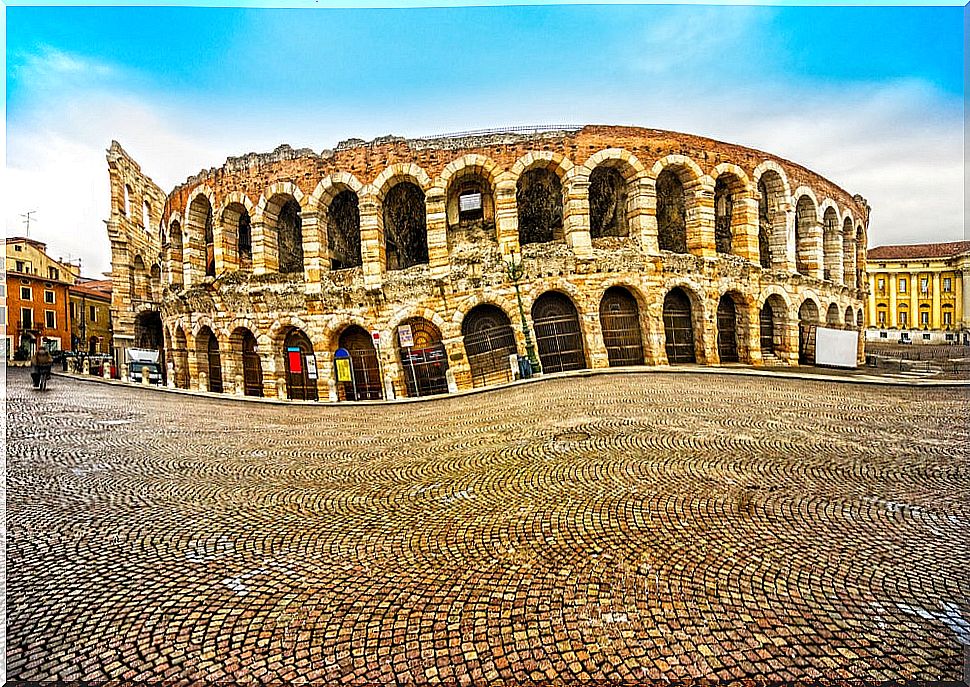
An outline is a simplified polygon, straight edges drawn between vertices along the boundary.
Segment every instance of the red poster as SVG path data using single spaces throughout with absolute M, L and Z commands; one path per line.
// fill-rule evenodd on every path
M 292 373 L 300 373 L 302 370 L 301 360 L 302 358 L 300 350 L 288 351 L 288 359 L 289 371 Z

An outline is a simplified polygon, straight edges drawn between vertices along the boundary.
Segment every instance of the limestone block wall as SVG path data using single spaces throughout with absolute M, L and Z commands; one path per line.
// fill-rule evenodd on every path
M 686 134 L 628 127 L 588 126 L 582 128 L 524 133 L 500 133 L 417 140 L 388 137 L 367 143 L 353 139 L 321 153 L 282 146 L 270 154 L 230 158 L 222 167 L 203 171 L 172 191 L 165 200 L 161 221 L 181 233 L 159 231 L 153 247 L 160 259 L 164 292 L 151 303 L 161 314 L 166 342 L 186 341 L 185 354 L 174 356 L 180 377 L 194 387 L 210 372 L 195 339 L 212 331 L 218 343 L 226 393 L 238 393 L 243 371 L 240 331 L 249 330 L 257 340 L 264 395 L 275 396 L 287 390 L 283 339 L 296 328 L 308 336 L 318 360 L 317 392 L 322 400 L 334 395 L 333 353 L 342 332 L 355 325 L 381 336 L 380 369 L 397 396 L 407 393 L 402 358 L 395 343 L 396 327 L 409 318 L 422 317 L 440 333 L 454 384 L 463 389 L 475 384 L 464 344 L 463 324 L 473 306 L 492 303 L 510 320 L 519 352 L 525 354 L 525 330 L 536 331 L 531 308 L 545 292 L 565 293 L 578 314 L 584 366 L 610 365 L 599 307 L 607 288 L 622 287 L 635 305 L 645 364 L 668 364 L 665 299 L 675 288 L 689 299 L 695 360 L 703 365 L 720 363 L 718 311 L 726 296 L 733 304 L 737 358 L 743 363 L 798 364 L 800 311 L 817 313 L 817 325 L 834 306 L 841 314 L 838 326 L 861 330 L 869 208 L 865 201 L 798 165 L 763 152 Z M 401 228 L 384 224 L 398 220 L 384 212 L 389 192 L 400 183 L 412 184 L 424 197 L 427 261 L 398 271 L 388 264 L 388 238 Z M 562 229 L 553 228 L 552 242 L 526 243 L 520 240 L 521 179 L 535 169 L 556 175 L 562 196 L 542 199 L 561 208 Z M 590 220 L 591 174 L 601 166 L 616 170 L 622 182 L 622 236 L 593 236 Z M 281 210 L 288 203 L 299 208 L 303 271 L 280 274 Z M 657 194 L 657 177 L 671 172 L 682 189 L 682 218 L 662 209 L 669 199 Z M 359 216 L 350 224 L 328 211 L 337 194 L 354 193 Z M 331 246 L 360 244 L 360 266 L 338 268 Z M 111 170 L 125 168 L 133 188 L 148 189 L 150 181 L 129 169 L 132 163 L 119 147 Z M 714 239 L 718 208 L 730 207 L 728 247 Z M 520 292 L 526 321 L 523 325 L 507 264 L 521 264 Z M 681 234 L 685 253 L 660 250 L 660 232 Z M 767 306 L 773 314 L 773 329 L 765 340 L 758 322 Z M 245 232 L 251 231 L 251 253 L 243 251 Z M 126 226 L 124 217 L 112 214 L 117 226 Z M 770 339 L 772 351 L 763 355 L 763 343 Z

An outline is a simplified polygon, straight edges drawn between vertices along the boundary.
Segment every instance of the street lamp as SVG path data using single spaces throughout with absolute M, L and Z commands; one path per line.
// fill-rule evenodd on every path
M 521 259 L 521 255 L 517 253 L 513 253 L 506 265 L 506 270 L 508 278 L 512 281 L 516 294 L 520 317 L 521 325 L 525 340 L 526 355 L 535 374 L 541 374 L 541 366 L 533 344 L 531 334 L 526 318 L 519 288 L 519 282 L 524 272 Z

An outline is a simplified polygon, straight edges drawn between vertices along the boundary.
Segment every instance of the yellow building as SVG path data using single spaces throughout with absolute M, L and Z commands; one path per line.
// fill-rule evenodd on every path
M 970 241 L 929 244 L 881 246 L 868 250 L 868 299 L 866 340 L 873 341 L 915 343 L 970 343 L 970 264 Z

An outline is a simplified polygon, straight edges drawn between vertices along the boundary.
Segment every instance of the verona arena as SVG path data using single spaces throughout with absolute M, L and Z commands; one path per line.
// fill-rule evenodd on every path
M 204 170 L 166 194 L 115 141 L 107 152 L 112 199 L 108 229 L 112 250 L 114 336 L 119 360 L 125 347 L 161 349 L 170 386 L 301 400 L 357 400 L 431 395 L 511 380 L 514 358 L 534 351 L 543 373 L 615 366 L 695 364 L 799 365 L 813 363 L 812 332 L 816 325 L 858 331 L 861 359 L 868 208 L 866 201 L 802 166 L 761 151 L 687 134 L 614 125 L 496 130 L 417 139 L 390 136 L 367 142 L 354 138 L 322 152 L 281 146 L 271 153 L 229 158 L 221 167 Z

